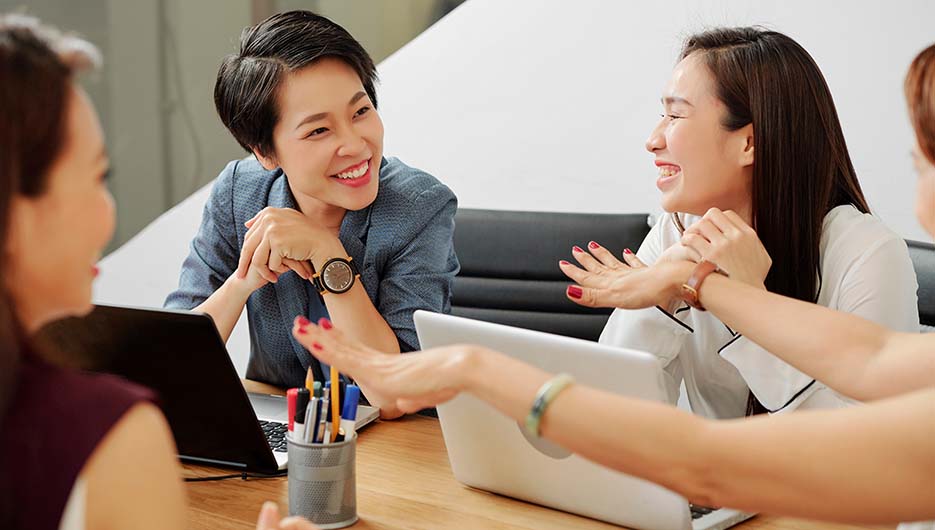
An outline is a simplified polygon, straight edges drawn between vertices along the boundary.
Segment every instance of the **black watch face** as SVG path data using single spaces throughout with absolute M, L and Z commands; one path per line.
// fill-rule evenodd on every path
M 322 275 L 322 280 L 325 287 L 330 291 L 336 293 L 342 293 L 350 289 L 353 284 L 354 278 L 353 272 L 349 264 L 343 260 L 335 260 L 327 264 Z

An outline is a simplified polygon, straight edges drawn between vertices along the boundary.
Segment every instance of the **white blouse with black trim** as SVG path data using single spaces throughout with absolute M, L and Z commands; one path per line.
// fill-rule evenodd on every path
M 684 381 L 688 399 L 694 412 L 710 418 L 733 418 L 745 415 L 749 390 L 771 412 L 795 409 L 841 407 L 851 402 L 729 328 L 709 312 L 700 312 L 684 306 L 671 315 L 656 308 L 637 310 L 614 310 L 600 338 L 601 343 L 643 350 L 657 355 L 664 365 L 669 401 L 678 402 L 680 384 Z M 820 244 L 821 282 L 818 299 L 820 305 L 855 314 L 898 331 L 919 332 L 916 277 L 904 240 L 886 227 L 879 219 L 848 205 L 834 208 L 825 216 Z M 680 240 L 681 235 L 671 215 L 663 215 L 649 233 L 636 255 L 645 263 L 653 264 L 664 250 Z M 820 330 L 787 329 L 788 334 L 807 333 Z M 685 216 L 682 221 L 688 227 L 697 217 Z M 792 259 L 796 256 L 772 256 L 773 260 Z

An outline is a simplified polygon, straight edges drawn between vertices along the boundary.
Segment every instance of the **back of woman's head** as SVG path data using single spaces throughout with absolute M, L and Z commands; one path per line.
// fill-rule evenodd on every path
M 935 45 L 931 45 L 918 54 L 911 64 L 905 80 L 905 94 L 909 110 L 910 120 L 914 129 L 920 153 L 935 165 Z
M 44 193 L 48 172 L 65 145 L 66 114 L 72 78 L 75 72 L 95 65 L 99 60 L 99 55 L 93 46 L 82 40 L 62 34 L 54 29 L 43 25 L 35 18 L 19 15 L 0 15 L 0 147 L 0 244 L 4 254 L 0 262 L 0 280 L 8 278 L 7 250 L 10 226 L 11 205 L 15 196 L 37 197 Z M 16 383 L 16 368 L 27 340 L 18 322 L 6 282 L 0 285 L 0 421 L 3 417 Z M 10 507 L 5 505 L 9 496 L 0 493 L 0 524 L 8 516 Z
M 717 97 L 727 108 L 721 125 L 731 132 L 752 123 L 754 142 L 752 197 L 753 227 L 774 261 L 765 284 L 770 291 L 805 300 L 815 300 L 819 281 L 819 250 L 821 229 L 825 215 L 836 205 L 851 204 L 863 212 L 869 212 L 849 156 L 831 93 L 819 68 L 807 51 L 787 35 L 758 28 L 717 28 L 688 37 L 680 58 L 700 53 L 714 80 Z

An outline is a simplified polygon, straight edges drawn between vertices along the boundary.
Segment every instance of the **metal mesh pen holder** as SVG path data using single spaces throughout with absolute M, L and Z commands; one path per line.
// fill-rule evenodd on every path
M 334 529 L 350 526 L 358 520 L 356 502 L 356 434 L 347 441 L 331 444 L 311 444 L 288 440 L 288 477 L 289 511 L 290 515 L 300 515 L 305 517 L 323 529 Z

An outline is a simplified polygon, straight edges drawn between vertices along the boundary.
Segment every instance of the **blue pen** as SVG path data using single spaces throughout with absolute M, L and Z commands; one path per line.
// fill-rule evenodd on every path
M 343 438 L 348 439 L 356 435 L 356 419 L 360 395 L 360 388 L 355 385 L 347 385 L 340 425 L 343 432 Z

